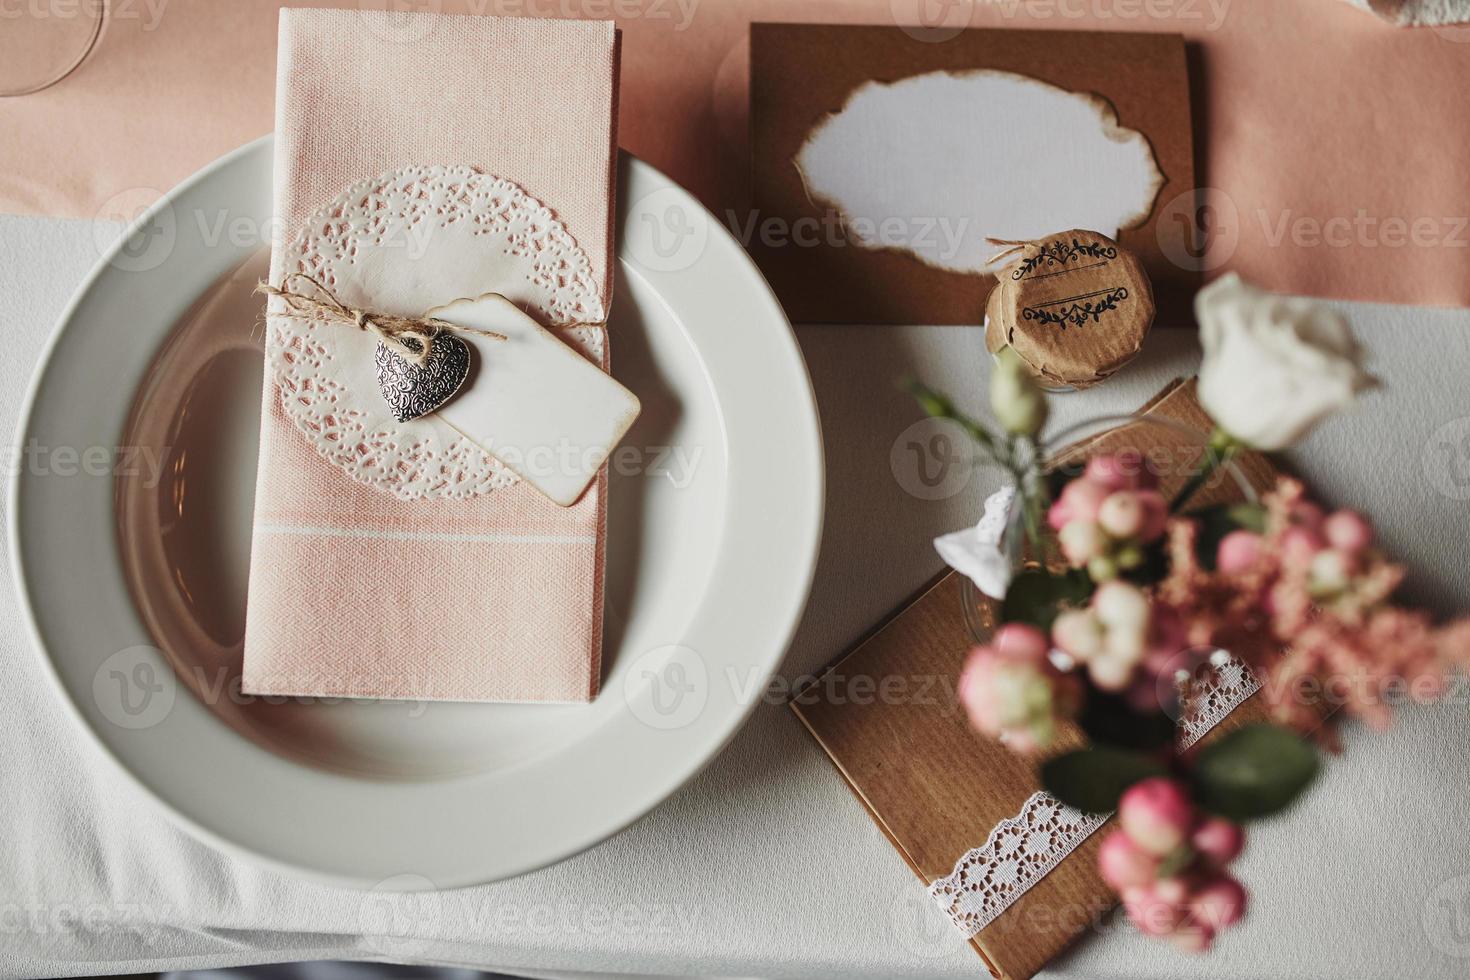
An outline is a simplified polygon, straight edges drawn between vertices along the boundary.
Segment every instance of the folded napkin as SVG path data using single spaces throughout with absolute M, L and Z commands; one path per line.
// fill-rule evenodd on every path
M 596 693 L 600 671 L 606 495 L 606 470 L 574 506 L 559 508 L 522 482 L 466 498 L 401 499 L 358 481 L 325 457 L 283 409 L 276 381 L 266 370 L 242 687 L 249 694 L 506 701 L 588 701 Z M 585 254 L 584 275 L 604 311 L 610 299 L 618 39 L 612 23 L 288 9 L 280 17 L 276 118 L 274 283 L 301 265 L 288 245 L 306 220 L 358 182 L 407 168 L 466 167 L 511 182 L 551 210 Z M 468 268 L 441 303 L 505 287 Z M 372 309 L 391 307 L 393 297 L 375 296 L 372 278 L 360 284 Z M 409 425 L 443 425 L 433 417 Z

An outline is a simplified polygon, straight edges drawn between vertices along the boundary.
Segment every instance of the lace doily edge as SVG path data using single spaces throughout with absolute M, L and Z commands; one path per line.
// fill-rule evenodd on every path
M 1113 813 L 1087 814 L 1060 802 L 1042 789 L 1029 796 L 1015 816 L 1003 819 L 992 828 L 983 844 L 968 851 L 957 860 L 950 874 L 935 880 L 928 885 L 928 893 L 966 939 L 971 939 L 989 925 L 1057 866 L 1111 817 Z M 993 856 L 999 840 L 1007 832 L 1026 825 L 1028 816 L 1042 806 L 1054 807 L 1078 826 L 1077 830 L 1064 836 L 1061 846 L 1046 852 L 1037 864 L 1033 874 L 1002 902 L 980 903 L 978 908 L 970 910 L 961 908 L 963 896 L 975 892 L 963 884 L 963 879 L 976 877 L 972 868 L 997 863 L 986 859 L 987 851 Z M 1222 668 L 1237 668 L 1242 672 L 1240 696 L 1225 707 L 1211 712 L 1179 729 L 1180 748 L 1188 748 L 1209 732 L 1260 689 L 1259 680 L 1244 662 L 1233 658 Z

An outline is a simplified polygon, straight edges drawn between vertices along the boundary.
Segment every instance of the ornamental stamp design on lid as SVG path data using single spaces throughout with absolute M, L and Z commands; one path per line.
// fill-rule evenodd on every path
M 986 305 L 986 347 L 993 353 L 1009 345 L 1044 385 L 1055 388 L 1087 388 L 1106 379 L 1135 357 L 1154 319 L 1156 308 L 1151 284 L 1138 257 L 1105 235 L 1090 230 L 1073 229 L 1032 242 L 1014 243 L 1008 250 L 1010 262 L 1000 273 Z
M 1102 265 L 1117 257 L 1117 246 L 1105 246 L 1093 241 L 1079 241 L 1074 237 L 1070 243 L 1058 240 L 1042 244 L 1015 267 L 1011 274 L 1012 281 L 1029 277 L 1040 278 Z
M 1128 288 L 1120 286 L 1115 288 L 1099 290 L 1086 294 L 1068 297 L 1031 307 L 1023 307 L 1021 311 L 1023 319 L 1055 324 L 1065 331 L 1068 325 L 1085 325 L 1089 320 L 1094 323 L 1099 322 L 1104 314 L 1117 310 L 1120 303 L 1129 297 Z

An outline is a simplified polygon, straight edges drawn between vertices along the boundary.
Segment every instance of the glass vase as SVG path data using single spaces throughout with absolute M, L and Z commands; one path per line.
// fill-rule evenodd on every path
M 1047 445 L 1063 448 L 1051 451 L 1042 473 L 1049 477 L 1060 471 L 1068 476 L 1080 475 L 1091 456 L 1132 451 L 1140 453 L 1157 477 L 1167 500 L 1187 483 L 1210 451 L 1210 434 L 1186 424 L 1162 417 L 1106 414 L 1069 426 L 1048 438 Z M 1240 464 L 1234 457 L 1223 460 L 1185 502 L 1185 511 L 1227 499 L 1233 502 L 1258 503 L 1258 493 Z M 972 642 L 985 644 L 1002 621 L 1002 602 L 982 593 L 969 577 L 961 574 L 958 578 L 964 620 Z M 1039 558 L 1027 549 L 1024 514 L 1019 495 L 1012 501 L 999 544 L 1016 573 L 1039 566 Z M 1055 555 L 1050 562 L 1060 568 Z

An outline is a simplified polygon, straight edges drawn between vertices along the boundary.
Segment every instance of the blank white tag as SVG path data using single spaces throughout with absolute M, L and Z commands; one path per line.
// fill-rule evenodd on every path
M 554 502 L 565 507 L 577 501 L 637 417 L 641 407 L 636 396 L 502 296 L 492 295 L 456 301 L 430 312 L 432 316 L 462 326 L 501 333 L 509 338 L 503 341 L 464 333 L 456 334 L 473 349 L 471 372 L 463 390 L 437 411 L 440 418 L 481 447 Z

